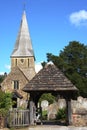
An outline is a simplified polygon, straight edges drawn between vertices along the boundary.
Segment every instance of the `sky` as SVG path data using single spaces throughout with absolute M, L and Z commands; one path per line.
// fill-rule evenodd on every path
M 35 63 L 36 69 L 37 71 L 41 68 L 40 63 L 47 60 L 46 55 L 47 53 L 51 53 L 55 55 L 59 55 L 61 49 L 62 51 L 64 47 L 68 45 L 70 41 L 78 41 L 83 44 L 87 45 L 87 0 L 0 0 L 0 74 L 2 74 L 5 72 L 9 73 L 10 71 L 11 60 L 10 57 L 14 47 L 18 33 L 22 16 L 23 12 L 24 8 L 25 9 L 31 38 L 35 56 L 36 60 Z

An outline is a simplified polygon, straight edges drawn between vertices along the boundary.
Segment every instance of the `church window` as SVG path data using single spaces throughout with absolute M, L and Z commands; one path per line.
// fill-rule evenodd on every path
M 14 84 L 14 89 L 19 89 L 19 81 L 16 81 L 15 79 Z

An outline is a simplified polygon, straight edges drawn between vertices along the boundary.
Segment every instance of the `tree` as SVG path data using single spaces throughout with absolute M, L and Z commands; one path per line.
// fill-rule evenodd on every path
M 59 56 L 56 56 L 50 53 L 47 53 L 47 61 L 52 61 L 57 67 L 61 69 L 61 71 L 65 72 L 64 73 L 71 81 L 79 90 L 79 95 L 84 96 L 82 97 L 87 97 L 87 46 L 77 41 L 73 41 L 69 42 L 69 45 L 64 47 L 65 48 L 61 51 L 60 52 Z
M 12 95 L 9 93 L 4 93 L 4 92 L 0 90 L 0 116 L 4 117 L 5 115 L 6 117 L 6 113 L 7 114 L 9 109 L 12 105 Z
M 40 101 L 46 100 L 50 103 L 49 104 L 55 103 L 53 102 L 57 99 L 50 93 L 45 93 L 43 94 L 42 95 L 39 100 L 40 104 L 42 102 Z
M 7 75 L 6 71 L 3 75 L 0 75 L 0 82 L 1 84 Z
M 44 68 L 46 64 L 45 60 L 44 62 L 41 63 L 42 67 Z

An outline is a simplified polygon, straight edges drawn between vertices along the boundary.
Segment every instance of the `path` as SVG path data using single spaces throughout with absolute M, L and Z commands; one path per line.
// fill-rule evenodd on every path
M 52 125 L 46 126 L 48 125 L 41 125 L 43 126 L 39 125 L 41 126 L 33 126 L 29 127 L 29 129 L 27 130 L 87 130 L 87 127 L 80 127 L 68 126 L 69 127 L 65 126 Z
M 65 126 L 51 125 L 36 125 L 38 126 L 33 126 L 21 128 L 17 129 L 13 128 L 13 130 L 87 130 L 87 127 L 80 127 L 68 126 L 69 127 Z M 1 130 L 11 130 L 7 128 L 3 128 L 5 129 L 0 129 Z

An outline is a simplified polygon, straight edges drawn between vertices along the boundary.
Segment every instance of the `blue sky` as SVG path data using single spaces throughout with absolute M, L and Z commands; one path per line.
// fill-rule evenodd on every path
M 0 74 L 4 72 L 9 72 L 10 70 L 10 56 L 14 47 L 19 29 L 23 11 L 24 7 L 23 6 L 24 1 L 26 4 L 26 14 L 31 37 L 34 51 L 36 59 L 36 64 L 38 68 L 40 63 L 41 62 L 45 60 L 46 62 L 46 53 L 52 53 L 56 55 L 58 55 L 60 51 L 61 50 L 66 46 L 68 45 L 69 41 L 71 41 L 75 40 L 85 44 L 87 44 L 87 0 L 38 0 L 0 0 Z

